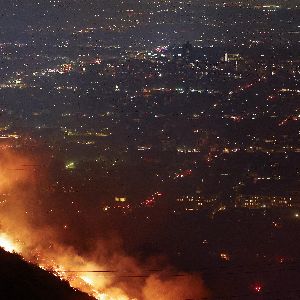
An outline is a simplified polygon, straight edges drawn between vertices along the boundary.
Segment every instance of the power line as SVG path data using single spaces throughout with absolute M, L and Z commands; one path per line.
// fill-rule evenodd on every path
M 120 274 L 128 274 L 126 275 L 117 275 L 117 277 L 122 276 L 127 277 L 125 276 L 132 277 L 144 277 L 149 276 L 154 273 L 161 273 L 167 276 L 176 277 L 182 277 L 186 276 L 191 273 L 193 274 L 197 273 L 212 274 L 216 273 L 216 272 L 224 274 L 244 274 L 267 273 L 277 271 L 291 271 L 300 272 L 300 262 L 293 262 L 286 264 L 274 265 L 274 263 L 267 263 L 262 266 L 256 265 L 247 265 L 225 266 L 201 268 L 194 272 L 176 273 L 167 274 L 163 269 L 155 269 L 143 270 L 148 273 L 138 274 L 133 274 L 129 272 L 126 272 L 118 270 L 66 270 L 62 272 L 69 273 L 92 273 L 115 274 L 113 275 Z M 260 268 L 256 270 L 252 269 L 256 267 Z

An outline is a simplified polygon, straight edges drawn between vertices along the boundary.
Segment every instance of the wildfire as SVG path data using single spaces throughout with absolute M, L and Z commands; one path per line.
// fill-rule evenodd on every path
M 136 282 L 126 282 L 113 274 L 105 277 L 94 271 L 107 269 L 125 270 L 138 274 L 143 274 L 143 269 L 135 259 L 126 256 L 119 248 L 108 249 L 113 253 L 111 259 L 106 253 L 105 242 L 97 241 L 95 248 L 99 247 L 100 251 L 78 255 L 75 245 L 71 246 L 61 242 L 65 232 L 59 232 L 50 226 L 49 218 L 43 217 L 42 221 L 39 218 L 35 219 L 35 214 L 39 215 L 41 207 L 34 204 L 39 200 L 35 193 L 37 181 L 34 169 L 26 166 L 33 166 L 37 165 L 30 160 L 7 150 L 0 150 L 0 195 L 9 194 L 9 200 L 0 208 L 0 247 L 8 252 L 20 254 L 23 259 L 38 266 L 42 269 L 65 281 L 68 281 L 71 287 L 86 293 L 98 300 L 130 300 L 145 299 L 168 300 L 190 298 L 198 298 L 207 293 L 201 278 L 188 275 L 184 278 L 172 278 L 164 275 L 160 278 L 159 274 L 151 274 L 136 286 Z M 162 196 L 157 191 L 155 197 Z M 104 255 L 100 254 L 103 248 Z M 189 175 L 189 171 L 183 174 Z
M 116 297 L 111 297 L 108 295 L 97 290 L 94 280 L 87 275 L 80 275 L 76 272 L 70 273 L 66 272 L 66 269 L 62 266 L 58 266 L 53 259 L 48 261 L 43 257 L 39 253 L 39 258 L 35 259 L 38 266 L 42 269 L 49 272 L 58 277 L 62 280 L 68 281 L 71 287 L 82 291 L 87 293 L 91 296 L 98 300 L 125 300 L 130 299 L 124 296 Z M 0 233 L 0 247 L 6 251 L 12 253 L 17 253 L 22 255 L 22 250 L 18 242 L 14 242 L 6 233 Z M 34 256 L 36 254 L 30 253 Z M 31 259 L 27 261 L 32 262 Z M 39 260 L 42 263 L 38 263 Z
M 6 251 L 12 253 L 16 253 L 22 256 L 26 260 L 30 263 L 35 263 L 42 269 L 65 281 L 68 281 L 71 287 L 86 293 L 98 300 L 138 300 L 136 299 L 131 299 L 125 295 L 121 291 L 119 295 L 115 296 L 111 296 L 105 292 L 101 292 L 100 286 L 104 284 L 99 282 L 104 279 L 99 278 L 93 279 L 89 274 L 89 272 L 79 271 L 69 272 L 65 266 L 59 264 L 55 259 L 45 256 L 39 251 L 35 251 L 33 250 L 28 253 L 24 245 L 24 253 L 22 253 L 21 242 L 16 242 L 5 233 L 0 233 L 0 247 Z M 88 268 L 91 264 L 90 262 L 84 262 L 83 265 L 84 268 Z M 57 256 L 57 260 L 64 259 Z M 74 260 L 74 267 L 77 266 Z
M 19 253 L 20 251 L 20 246 L 6 235 L 7 234 L 2 233 L 1 235 L 0 233 L 0 247 L 4 249 L 6 251 L 12 253 L 14 252 Z

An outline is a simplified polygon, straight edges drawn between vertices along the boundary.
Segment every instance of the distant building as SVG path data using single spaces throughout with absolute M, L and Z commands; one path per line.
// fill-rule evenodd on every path
M 224 60 L 226 62 L 230 62 L 234 61 L 234 62 L 238 61 L 243 60 L 242 56 L 239 54 L 237 54 L 225 53 Z
M 204 209 L 211 208 L 216 201 L 216 197 L 205 197 L 203 196 L 198 193 L 191 195 L 185 195 L 181 196 L 176 199 L 178 209 L 181 211 L 198 211 Z
M 115 197 L 115 201 L 118 202 L 126 202 L 127 200 L 127 198 L 125 197 Z
M 240 195 L 236 198 L 235 203 L 235 207 L 240 208 L 256 209 L 271 208 L 285 208 L 292 207 L 292 197 L 288 196 L 270 195 L 261 195 L 254 194 L 250 195 Z

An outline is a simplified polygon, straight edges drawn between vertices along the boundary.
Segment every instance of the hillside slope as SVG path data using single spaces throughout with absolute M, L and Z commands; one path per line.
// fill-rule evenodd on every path
M 9 253 L 0 248 L 0 299 L 7 300 L 83 300 L 95 300 L 95 299 L 81 292 L 73 290 L 67 282 L 61 280 L 48 272 L 41 269 L 22 260 L 21 257 L 16 254 Z

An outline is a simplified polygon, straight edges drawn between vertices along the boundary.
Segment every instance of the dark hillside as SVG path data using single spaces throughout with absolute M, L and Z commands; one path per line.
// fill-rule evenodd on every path
M 68 282 L 62 281 L 58 278 L 34 265 L 32 265 L 24 261 L 19 255 L 6 252 L 2 249 L 0 249 L 0 299 L 3 300 L 56 300 L 92 300 L 95 299 L 81 292 L 76 291 L 69 286 Z

